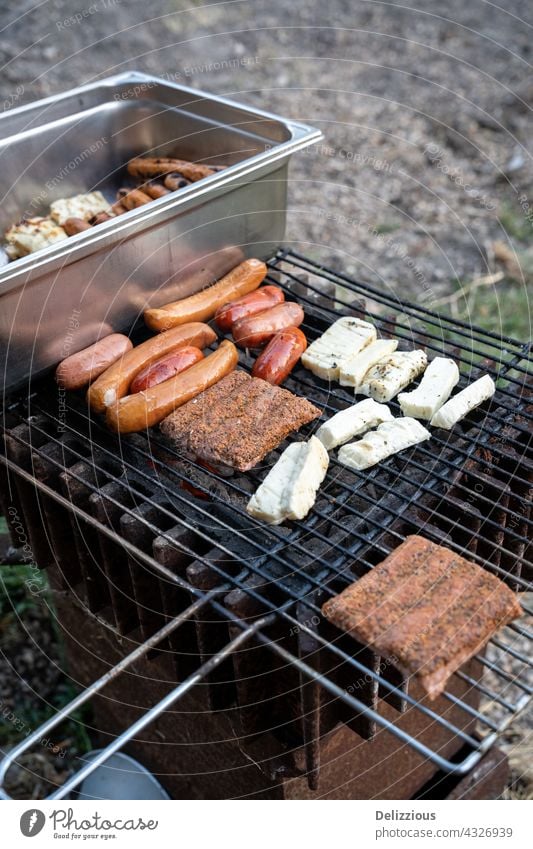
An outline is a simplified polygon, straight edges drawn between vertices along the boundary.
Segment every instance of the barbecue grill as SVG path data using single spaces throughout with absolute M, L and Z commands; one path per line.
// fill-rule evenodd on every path
M 269 262 L 269 279 L 304 306 L 306 336 L 315 339 L 341 312 L 373 321 L 381 336 L 399 338 L 401 348 L 424 347 L 430 355 L 452 356 L 462 370 L 459 388 L 486 372 L 498 382 L 496 396 L 450 431 L 433 430 L 432 439 L 361 473 L 344 468 L 333 459 L 315 506 L 306 519 L 276 528 L 253 521 L 243 508 L 279 452 L 273 452 L 263 467 L 245 474 L 210 468 L 174 449 L 157 430 L 118 438 L 90 413 L 81 394 L 58 400 L 58 387 L 48 378 L 9 398 L 5 407 L 1 489 L 4 516 L 17 518 L 27 531 L 36 565 L 48 572 L 72 673 L 82 688 L 77 698 L 10 753 L 0 765 L 0 781 L 20 756 L 85 701 L 92 700 L 104 744 L 102 751 L 49 797 L 64 798 L 114 752 L 125 746 L 160 777 L 172 796 L 192 798 L 413 798 L 500 793 L 506 767 L 494 744 L 532 697 L 531 661 L 522 648 L 531 635 L 528 606 L 524 602 L 524 618 L 500 631 L 485 648 L 453 675 L 443 696 L 429 703 L 413 679 L 407 681 L 394 666 L 322 619 L 321 604 L 377 564 L 412 532 L 444 544 L 494 573 L 522 594 L 531 578 L 528 544 L 532 478 L 530 345 L 443 316 L 325 267 L 292 250 L 280 249 Z M 352 401 L 353 395 L 339 386 L 326 384 L 298 365 L 284 386 L 324 409 L 322 421 Z M 314 422 L 295 437 L 306 439 L 318 425 Z M 253 360 L 244 352 L 240 366 L 249 369 Z M 498 708 L 486 712 L 487 700 Z

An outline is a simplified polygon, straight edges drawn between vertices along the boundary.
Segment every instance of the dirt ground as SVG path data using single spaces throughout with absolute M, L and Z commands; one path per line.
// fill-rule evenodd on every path
M 291 170 L 287 239 L 304 251 L 365 279 L 414 298 L 430 289 L 432 298 L 423 302 L 520 337 L 530 336 L 529 291 L 532 279 L 533 164 L 531 156 L 533 81 L 530 62 L 533 9 L 530 0 L 508 0 L 505 10 L 483 0 L 425 0 L 418 9 L 401 3 L 372 0 L 299 0 L 243 0 L 206 4 L 190 0 L 67 0 L 3 0 L 0 11 L 0 100 L 7 109 L 127 69 L 138 69 L 231 97 L 320 127 L 324 142 L 296 157 Z M 532 796 L 530 716 L 513 726 L 503 742 L 513 762 L 515 784 L 511 794 Z

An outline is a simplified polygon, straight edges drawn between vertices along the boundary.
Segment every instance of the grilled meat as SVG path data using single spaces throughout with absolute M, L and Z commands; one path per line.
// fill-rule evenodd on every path
M 229 375 L 175 412 L 162 422 L 161 429 L 182 450 L 213 464 L 225 464 L 241 471 L 247 471 L 254 467 L 289 434 L 318 417 L 321 412 L 307 400 L 297 397 L 287 390 L 269 384 L 263 380 L 252 377 L 240 370 Z
M 395 665 L 407 675 L 415 675 L 432 700 L 443 691 L 449 678 L 461 665 L 478 652 L 497 630 L 520 615 L 521 608 L 513 592 L 494 575 L 446 548 L 433 543 L 420 536 L 410 536 L 380 564 L 341 593 L 324 604 L 322 610 L 327 619 L 379 653 L 393 660 Z

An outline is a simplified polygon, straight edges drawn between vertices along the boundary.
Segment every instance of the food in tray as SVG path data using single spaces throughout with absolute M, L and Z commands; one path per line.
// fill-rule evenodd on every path
M 302 520 L 309 512 L 315 502 L 318 490 L 326 474 L 330 458 L 323 444 L 313 435 L 308 442 L 294 442 L 286 448 L 250 500 L 246 508 L 248 513 L 258 519 L 276 525 L 288 520 Z
M 92 345 L 81 351 L 70 356 L 61 362 L 56 369 L 55 378 L 61 388 L 71 390 L 82 388 L 95 379 L 133 348 L 131 341 L 125 335 L 114 333 L 99 340 Z
M 445 547 L 437 545 L 420 536 L 410 536 L 381 563 L 337 596 L 327 601 L 322 608 L 324 616 L 334 624 L 394 663 L 407 676 L 415 676 L 424 691 L 433 699 L 443 692 L 450 676 L 481 649 L 497 630 L 521 615 L 521 608 L 515 595 L 503 582 L 486 570 Z
M 180 450 L 213 464 L 222 464 L 241 471 L 247 471 L 255 467 L 291 433 L 320 416 L 320 410 L 305 399 L 296 396 L 287 390 L 250 376 L 245 372 L 238 369 L 168 417 L 161 425 L 162 432 L 175 443 Z
M 171 157 L 137 157 L 129 161 L 127 168 L 129 174 L 134 177 L 143 179 L 144 180 L 163 176 L 172 172 L 178 172 L 189 181 L 194 182 L 204 178 L 213 174 L 215 170 L 209 166 Z
M 159 424 L 163 419 L 175 410 L 203 393 L 230 373 L 238 364 L 238 353 L 233 343 L 225 339 L 215 351 L 182 372 L 149 389 L 121 398 L 106 410 L 106 422 L 111 429 L 120 433 L 131 433 Z
M 167 304 L 160 308 L 147 309 L 144 313 L 145 323 L 153 330 L 158 331 L 167 330 L 172 327 L 194 321 L 206 321 L 212 318 L 220 307 L 258 288 L 267 273 L 267 266 L 262 261 L 255 259 L 248 259 L 238 265 L 216 283 L 189 297 Z
M 140 372 L 131 383 L 129 393 L 132 394 L 151 388 L 176 375 L 186 370 L 196 363 L 203 359 L 204 355 L 200 348 L 192 346 L 185 346 L 155 361 Z
M 85 231 L 91 229 L 92 224 L 82 218 L 70 217 L 64 222 L 63 227 L 64 231 L 69 237 Z
M 370 431 L 360 439 L 355 442 L 343 445 L 339 450 L 338 459 L 340 463 L 356 470 L 364 470 L 378 463 L 392 455 L 422 442 L 430 438 L 430 432 L 414 418 L 404 417 L 382 422 L 376 430 Z
M 303 332 L 298 327 L 291 327 L 277 333 L 270 341 L 258 357 L 252 369 L 252 376 L 264 380 L 273 385 L 279 385 L 286 379 L 301 357 L 307 346 L 307 341 Z
M 435 357 L 428 366 L 418 387 L 407 393 L 399 393 L 398 400 L 404 416 L 430 421 L 435 413 L 449 398 L 453 389 L 460 379 L 459 370 L 456 363 L 452 359 L 441 357 Z
M 58 225 L 63 226 L 68 219 L 73 218 L 81 219 L 87 221 L 98 213 L 104 212 L 109 213 L 111 210 L 111 206 L 100 191 L 95 191 L 76 195 L 68 198 L 61 198 L 51 203 L 50 208 L 50 216 Z
M 493 396 L 496 390 L 495 383 L 489 375 L 484 375 L 448 400 L 432 417 L 430 422 L 432 426 L 444 429 L 450 429 L 474 409 Z
M 358 387 L 357 392 L 371 397 L 378 402 L 387 403 L 391 400 L 420 374 L 425 370 L 427 363 L 427 356 L 423 350 L 397 351 L 382 359 L 365 374 L 363 381 Z
M 158 335 L 135 347 L 107 370 L 90 385 L 87 395 L 90 406 L 96 412 L 104 412 L 108 406 L 115 404 L 119 399 L 127 395 L 132 382 L 140 372 L 162 357 L 185 346 L 192 346 L 203 349 L 212 344 L 217 338 L 215 333 L 208 325 L 198 322 L 193 322 Z
M 239 320 L 232 326 L 232 334 L 236 344 L 243 348 L 260 348 L 267 344 L 276 334 L 291 327 L 297 327 L 304 321 L 304 312 L 301 306 L 295 302 L 284 302 L 265 311 Z
M 127 211 L 138 208 L 151 202 L 152 198 L 141 189 L 136 188 L 134 189 L 126 189 L 120 190 L 117 194 L 117 202 Z
M 11 226 L 5 233 L 5 239 L 7 243 L 5 250 L 11 260 L 23 257 L 52 245 L 68 238 L 67 234 L 64 229 L 60 226 L 50 217 L 33 217 Z
M 334 415 L 318 428 L 316 435 L 328 451 L 343 444 L 355 436 L 362 434 L 384 422 L 393 420 L 393 416 L 388 407 L 369 398 L 354 404 Z
M 156 181 L 151 181 L 146 183 L 142 183 L 139 188 L 143 191 L 150 196 L 151 199 L 158 199 L 162 197 L 166 196 L 171 193 L 172 190 L 160 183 Z
M 215 321 L 220 330 L 224 333 L 230 333 L 233 326 L 237 321 L 258 313 L 263 312 L 281 303 L 286 299 L 282 289 L 276 286 L 268 285 L 260 288 L 242 297 L 225 304 L 218 309 L 215 314 Z
M 398 345 L 398 341 L 390 339 L 378 339 L 366 347 L 360 352 L 343 362 L 340 369 L 339 381 L 342 386 L 348 386 L 353 387 L 356 394 L 367 372 L 381 360 L 394 352 Z
M 204 178 L 220 170 L 224 166 L 209 166 L 171 157 L 137 157 L 128 162 L 127 172 L 141 182 L 138 186 L 120 189 L 115 203 L 111 205 L 100 191 L 81 193 L 68 198 L 61 198 L 51 203 L 49 215 L 42 217 L 33 217 L 14 224 L 5 234 L 6 245 L 5 252 L 11 261 L 38 251 L 68 237 L 85 231 L 116 216 L 160 198 L 183 186 Z M 164 180 L 165 185 L 157 179 Z
M 325 380 L 338 381 L 342 365 L 377 339 L 376 329 L 371 323 L 352 317 L 342 317 L 333 323 L 318 339 L 311 343 L 302 357 L 302 364 L 317 376 Z

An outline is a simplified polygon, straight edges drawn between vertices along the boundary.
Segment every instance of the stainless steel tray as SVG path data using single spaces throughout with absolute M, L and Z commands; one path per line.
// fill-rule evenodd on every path
M 0 365 L 5 393 L 113 330 L 128 330 L 148 304 L 155 306 L 196 291 L 248 256 L 266 257 L 283 238 L 285 227 L 288 164 L 291 154 L 321 139 L 321 131 L 234 102 L 136 72 L 111 77 L 0 115 L 0 181 L 1 185 L 0 228 L 2 232 L 21 217 L 44 214 L 54 199 L 99 188 L 110 201 L 125 180 L 125 164 L 134 154 L 171 155 L 229 167 L 199 182 L 29 256 L 0 266 Z

